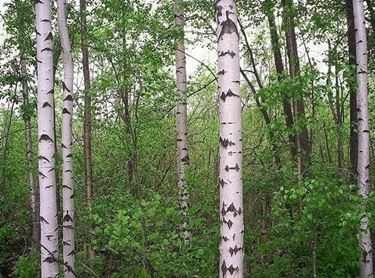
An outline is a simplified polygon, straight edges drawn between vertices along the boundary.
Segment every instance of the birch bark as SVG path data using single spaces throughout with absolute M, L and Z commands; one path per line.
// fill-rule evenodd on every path
M 365 22 L 363 0 L 353 0 L 354 23 L 355 27 L 356 51 L 357 79 L 357 111 L 358 133 L 358 161 L 357 165 L 358 179 L 358 193 L 362 198 L 364 204 L 367 201 L 370 189 L 369 170 L 370 163 L 369 156 L 369 125 L 368 102 L 368 75 L 367 40 Z M 361 220 L 360 227 L 360 238 L 359 242 L 362 253 L 360 273 L 360 277 L 372 277 L 373 273 L 372 246 L 370 229 L 368 225 L 368 217 L 364 216 Z
M 36 0 L 35 5 L 36 16 L 37 58 L 38 115 L 38 170 L 40 190 L 40 208 L 41 242 L 41 277 L 56 277 L 58 274 L 58 236 L 56 192 L 55 167 L 54 116 L 54 89 L 53 66 L 52 38 L 51 17 L 51 0 Z
M 178 99 L 176 115 L 177 141 L 177 166 L 178 176 L 179 198 L 179 208 L 182 216 L 181 229 L 181 237 L 186 242 L 190 241 L 191 234 L 188 225 L 187 214 L 188 216 L 188 204 L 189 194 L 186 179 L 186 174 L 189 164 L 189 160 L 187 120 L 187 88 L 186 65 L 186 60 L 184 38 L 183 34 L 176 42 L 175 60 L 176 62 L 176 75 L 177 95 Z M 177 30 L 183 33 L 185 22 L 183 10 L 181 6 L 182 2 L 179 0 L 175 0 L 175 26 Z
M 62 176 L 63 192 L 63 251 L 64 271 L 65 277 L 75 277 L 74 273 L 75 257 L 74 252 L 75 248 L 74 227 L 74 196 L 73 171 L 72 148 L 72 127 L 73 105 L 73 60 L 66 15 L 66 0 L 57 0 L 57 19 L 61 45 L 63 54 L 64 73 L 63 86 L 62 134 L 62 148 L 63 170 Z
M 244 231 L 243 218 L 242 177 L 242 134 L 241 111 L 240 88 L 239 42 L 239 35 L 237 21 L 237 14 L 235 1 L 231 0 L 217 0 L 215 3 L 215 13 L 217 25 L 218 80 L 219 84 L 218 89 L 220 124 L 220 157 L 219 176 L 220 198 L 220 217 L 221 231 L 220 254 L 220 268 L 219 266 L 220 277 L 243 277 L 243 258 L 244 254 L 243 245 L 243 235 Z

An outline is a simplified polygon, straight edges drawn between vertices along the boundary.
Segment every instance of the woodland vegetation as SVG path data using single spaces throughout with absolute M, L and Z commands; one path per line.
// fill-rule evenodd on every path
M 375 0 L 215 0 L 160 0 L 89 0 L 1 0 L 0 9 L 0 277 L 282 277 L 373 277 L 373 259 L 372 242 L 375 232 L 375 194 L 370 190 L 375 173 L 374 159 L 375 73 Z

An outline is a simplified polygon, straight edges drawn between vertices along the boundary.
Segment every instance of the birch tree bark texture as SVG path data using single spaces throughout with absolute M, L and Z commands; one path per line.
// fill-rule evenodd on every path
M 62 86 L 63 88 L 63 99 L 62 122 L 62 147 L 63 171 L 62 175 L 63 205 L 63 250 L 64 272 L 66 278 L 75 277 L 74 271 L 75 259 L 74 251 L 75 249 L 74 224 L 74 187 L 73 180 L 72 137 L 73 96 L 73 60 L 66 15 L 66 0 L 57 0 L 57 18 L 60 40 L 63 53 L 64 75 Z
M 176 41 L 175 62 L 176 60 L 176 75 L 177 97 L 178 99 L 176 115 L 177 141 L 177 166 L 178 176 L 179 198 L 179 207 L 182 218 L 181 227 L 181 238 L 186 242 L 190 241 L 191 234 L 188 225 L 188 201 L 189 197 L 188 186 L 186 180 L 186 173 L 188 169 L 189 163 L 188 137 L 187 122 L 187 85 L 186 64 L 186 60 L 184 38 L 184 34 L 183 36 L 185 21 L 182 6 L 182 2 L 179 0 L 175 0 L 175 26 L 178 31 L 182 32 L 181 36 Z
M 219 176 L 220 198 L 220 219 L 221 229 L 220 256 L 220 265 L 219 267 L 220 277 L 243 277 L 243 258 L 244 254 L 243 243 L 243 235 L 244 231 L 243 218 L 242 181 L 242 134 L 241 111 L 240 88 L 239 42 L 239 35 L 237 23 L 237 14 L 235 1 L 231 0 L 217 0 L 215 3 L 215 14 L 217 26 L 218 79 L 218 90 L 220 122 L 220 157 Z
M 369 124 L 368 103 L 368 67 L 367 44 L 364 10 L 363 0 L 353 0 L 354 23 L 355 27 L 356 53 L 357 92 L 357 112 L 358 134 L 358 154 L 357 171 L 358 175 L 357 179 L 358 187 L 358 193 L 362 198 L 363 203 L 366 204 L 370 190 L 369 170 L 370 164 L 369 156 L 370 150 Z M 368 217 L 363 215 L 360 225 L 360 238 L 359 242 L 362 253 L 360 273 L 360 277 L 368 278 L 373 276 L 372 246 L 370 229 L 368 225 Z
M 41 252 L 41 277 L 56 277 L 58 274 L 58 248 L 56 188 L 55 167 L 54 116 L 54 89 L 52 39 L 53 38 L 51 24 L 51 0 L 37 0 L 35 3 L 36 21 L 37 53 L 37 86 L 38 108 L 38 170 L 40 190 L 40 198 Z

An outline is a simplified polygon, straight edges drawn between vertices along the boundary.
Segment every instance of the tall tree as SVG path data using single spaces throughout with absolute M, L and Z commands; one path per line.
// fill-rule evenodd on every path
M 296 35 L 295 31 L 294 8 L 293 0 L 282 0 L 283 7 L 284 11 L 283 19 L 286 30 L 286 41 L 287 53 L 289 64 L 289 74 L 292 79 L 297 79 L 300 75 L 300 65 L 299 61 Z M 297 133 L 295 138 L 295 142 L 297 154 L 297 169 L 299 175 L 303 174 L 305 170 L 305 166 L 309 165 L 310 159 L 310 154 L 311 150 L 310 145 L 309 138 L 306 126 L 302 123 L 303 125 L 302 131 Z M 296 96 L 294 100 L 293 107 L 295 120 L 295 124 L 300 124 L 303 120 L 305 116 L 305 109 L 303 97 L 302 92 L 301 95 Z
M 89 211 L 91 211 L 92 193 L 93 189 L 92 180 L 92 153 L 91 149 L 92 127 L 91 120 L 92 116 L 92 104 L 90 88 L 91 88 L 89 61 L 88 38 L 87 32 L 86 7 L 86 0 L 80 0 L 81 26 L 81 41 L 82 59 L 84 82 L 84 128 L 83 132 L 84 146 L 84 159 L 85 177 L 86 199 L 87 204 Z M 94 254 L 91 245 L 91 228 L 89 228 L 89 233 L 87 247 L 87 253 L 89 257 L 93 257 Z
M 219 113 L 220 115 L 220 160 L 219 173 L 220 195 L 220 215 L 221 231 L 220 254 L 220 277 L 243 277 L 243 235 L 244 231 L 243 214 L 242 183 L 242 125 L 240 92 L 239 37 L 239 33 L 237 25 L 237 13 L 235 1 L 231 0 L 219 0 L 215 2 L 215 14 L 217 26 L 218 80 Z
M 370 144 L 369 131 L 368 92 L 368 76 L 367 39 L 365 23 L 363 0 L 353 0 L 354 23 L 355 29 L 357 76 L 357 110 L 358 132 L 358 162 L 357 166 L 358 178 L 358 194 L 361 196 L 364 203 L 367 201 L 370 190 L 369 169 L 370 165 L 369 154 Z M 364 216 L 361 220 L 360 229 L 360 245 L 362 252 L 360 275 L 360 277 L 372 277 L 373 271 L 372 246 L 370 229 L 368 225 L 368 217 Z
M 357 96 L 355 80 L 354 75 L 354 70 L 356 63 L 356 51 L 355 36 L 354 23 L 353 4 L 353 0 L 346 0 L 346 9 L 347 29 L 348 51 L 349 60 L 348 58 L 349 67 L 353 70 L 353 75 L 350 75 L 348 82 L 349 86 L 350 102 L 350 143 L 349 147 L 350 151 L 351 174 L 351 180 L 354 180 L 357 170 L 358 148 L 357 120 Z
M 40 191 L 40 202 L 41 248 L 41 277 L 56 277 L 58 274 L 58 236 L 56 191 L 55 170 L 55 144 L 54 140 L 55 136 L 54 129 L 54 89 L 52 39 L 51 12 L 51 0 L 36 1 L 35 8 L 36 15 L 37 55 L 37 75 L 38 97 L 38 155 L 39 164 L 38 168 Z
M 268 22 L 269 26 L 272 49 L 277 76 L 278 81 L 282 81 L 284 77 L 285 71 L 284 73 L 284 68 L 281 51 L 281 46 L 279 40 L 276 23 L 275 22 L 274 10 L 274 5 L 271 0 L 264 1 L 264 7 Z M 292 111 L 290 101 L 287 95 L 283 94 L 282 99 L 283 109 L 285 120 L 286 125 L 289 131 L 288 137 L 290 145 L 290 151 L 292 159 L 296 159 L 296 150 L 295 141 L 296 139 L 294 135 L 290 133 L 294 123 Z
M 183 218 L 181 225 L 181 236 L 184 241 L 188 242 L 190 238 L 190 232 L 188 226 L 188 222 L 187 218 L 189 194 L 186 179 L 186 174 L 189 164 L 189 160 L 187 120 L 187 86 L 186 65 L 186 61 L 184 37 L 184 31 L 185 19 L 181 0 L 175 0 L 174 6 L 175 10 L 175 26 L 179 32 L 179 37 L 176 41 L 176 49 L 175 53 L 176 71 L 177 97 L 178 99 L 176 115 L 177 141 L 177 163 L 180 211 Z
M 73 62 L 71 44 L 69 37 L 69 33 L 66 15 L 66 0 L 57 0 L 57 12 L 58 16 L 57 20 L 59 31 L 61 46 L 63 52 L 64 78 L 62 83 L 63 91 L 62 129 L 62 148 L 63 170 L 62 176 L 63 192 L 63 256 L 65 277 L 75 277 L 74 272 L 75 257 L 74 254 L 75 247 L 74 226 L 74 216 L 75 212 L 74 207 L 74 189 L 73 178 L 72 141 L 72 127 L 73 105 Z

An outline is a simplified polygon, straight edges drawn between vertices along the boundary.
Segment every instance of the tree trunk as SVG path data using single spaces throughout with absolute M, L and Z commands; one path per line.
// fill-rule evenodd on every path
M 239 43 L 239 36 L 237 24 L 237 16 L 236 5 L 233 0 L 219 0 L 215 2 L 215 12 L 217 26 L 218 79 L 219 86 L 218 89 L 220 121 L 220 166 L 219 171 L 220 205 L 221 239 L 220 248 L 220 268 L 219 266 L 220 277 L 243 277 L 243 258 L 244 254 L 243 245 L 243 235 L 244 231 L 243 216 L 242 181 L 242 134 L 240 88 Z
M 284 10 L 284 22 L 286 29 L 286 37 L 287 53 L 289 64 L 289 72 L 292 79 L 298 78 L 300 74 L 300 69 L 296 36 L 293 16 L 291 14 L 293 7 L 293 0 L 283 0 L 282 2 Z M 305 168 L 310 162 L 310 144 L 307 129 L 304 124 L 302 131 L 303 132 L 297 133 L 295 142 L 297 153 L 297 166 L 298 174 L 301 175 L 305 173 Z M 295 124 L 300 124 L 300 122 L 304 120 L 305 114 L 305 110 L 303 98 L 303 95 L 296 97 L 293 104 L 295 119 Z
M 176 74 L 177 96 L 178 99 L 176 115 L 177 143 L 177 165 L 178 177 L 179 199 L 179 209 L 182 216 L 182 220 L 180 225 L 181 233 L 181 237 L 187 244 L 190 240 L 191 234 L 188 225 L 188 203 L 189 195 L 188 186 L 186 180 L 186 172 L 188 171 L 189 161 L 188 139 L 187 118 L 187 87 L 186 64 L 184 37 L 184 30 L 185 20 L 181 0 L 175 0 L 174 4 L 175 14 L 175 26 L 178 31 L 181 32 L 180 37 L 176 41 L 175 61 L 176 63 Z
M 279 82 L 281 82 L 285 73 L 283 64 L 282 57 L 277 29 L 275 22 L 275 18 L 272 10 L 267 10 L 266 12 L 269 25 L 271 40 L 272 48 L 277 76 Z M 282 101 L 284 114 L 285 118 L 286 127 L 288 128 L 288 137 L 290 145 L 290 150 L 291 157 L 294 161 L 296 157 L 295 139 L 296 140 L 295 136 L 290 133 L 294 123 L 292 111 L 290 102 L 288 96 L 284 95 Z
M 369 138 L 369 125 L 368 102 L 368 79 L 367 42 L 363 2 L 362 0 L 354 0 L 353 4 L 355 32 L 356 48 L 357 80 L 357 108 L 358 130 L 358 164 L 357 168 L 358 176 L 358 193 L 362 198 L 364 208 L 370 191 L 369 170 L 370 163 L 369 158 L 369 147 L 370 143 Z M 362 252 L 360 275 L 360 277 L 372 277 L 373 270 L 372 247 L 370 229 L 368 225 L 368 219 L 366 215 L 361 219 L 360 230 L 360 245 Z
M 66 15 L 66 0 L 57 0 L 57 11 L 58 17 L 57 19 L 63 56 L 64 69 L 63 90 L 62 132 L 62 147 L 63 169 L 62 177 L 63 191 L 63 256 L 65 277 L 75 277 L 74 270 L 75 260 L 74 249 L 75 251 L 74 222 L 74 213 L 75 215 L 74 204 L 73 163 L 72 154 L 72 128 L 73 106 L 73 74 L 74 74 L 72 53 Z
M 24 116 L 25 126 L 25 144 L 27 165 L 29 170 L 28 177 L 28 182 L 31 194 L 30 195 L 30 206 L 32 218 L 32 245 L 35 249 L 40 240 L 40 226 L 38 214 L 39 214 L 38 194 L 37 193 L 38 188 L 38 184 L 34 182 L 33 168 L 32 157 L 32 146 L 31 121 L 31 117 L 29 113 L 29 97 L 27 77 L 27 62 L 24 56 L 23 50 L 21 50 L 21 72 L 23 77 L 22 86 L 23 105 L 26 110 L 26 115 Z
M 54 140 L 55 136 L 54 131 L 54 100 L 53 58 L 52 47 L 51 8 L 51 4 L 50 0 L 36 1 L 35 7 L 36 13 L 37 53 L 37 73 L 38 101 L 38 155 L 39 164 L 38 168 L 40 191 L 40 208 L 41 242 L 41 277 L 56 277 L 58 274 L 58 236 L 56 191 L 55 168 L 55 144 Z
M 353 4 L 353 0 L 346 0 L 346 8 L 347 26 L 347 30 L 349 65 L 352 69 L 353 74 L 348 78 L 348 82 L 350 90 L 350 152 L 351 174 L 351 178 L 350 178 L 353 182 L 356 181 L 357 171 L 358 147 L 357 121 L 357 96 L 355 80 L 354 75 L 354 69 L 356 65 L 356 49 L 355 36 L 354 23 Z
M 92 136 L 91 115 L 91 94 L 90 90 L 91 86 L 90 75 L 89 63 L 88 40 L 87 33 L 86 10 L 86 0 L 80 0 L 81 26 L 81 40 L 82 60 L 84 80 L 84 128 L 83 132 L 84 148 L 84 159 L 85 177 L 86 199 L 88 209 L 91 214 L 92 193 L 93 189 L 92 182 L 92 164 L 91 141 Z M 89 257 L 93 257 L 94 253 L 91 246 L 91 225 L 89 225 L 88 240 L 86 247 L 87 247 L 87 254 Z

